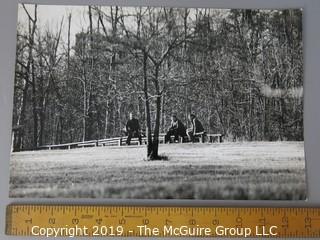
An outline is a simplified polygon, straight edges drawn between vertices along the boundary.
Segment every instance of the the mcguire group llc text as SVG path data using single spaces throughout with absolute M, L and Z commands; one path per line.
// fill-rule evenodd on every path
M 256 226 L 252 228 L 248 227 L 227 227 L 220 225 L 212 228 L 208 227 L 201 227 L 197 225 L 193 227 L 183 225 L 179 227 L 175 227 L 170 225 L 166 225 L 162 227 L 150 227 L 147 225 L 140 225 L 136 226 L 136 229 L 132 229 L 126 230 L 124 226 L 118 225 L 120 226 L 93 226 L 89 228 L 85 226 L 70 226 L 66 225 L 65 227 L 57 227 L 53 228 L 34 226 L 30 229 L 33 236 L 42 236 L 51 237 L 66 236 L 70 237 L 83 236 L 150 236 L 168 236 L 166 237 L 175 236 L 195 236 L 193 237 L 202 236 L 219 236 L 224 237 L 232 236 L 236 237 L 273 236 L 277 236 L 277 226 Z

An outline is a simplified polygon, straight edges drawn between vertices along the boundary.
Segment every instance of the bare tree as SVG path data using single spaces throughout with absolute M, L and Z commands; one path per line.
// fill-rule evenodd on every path
M 173 23 L 172 19 L 168 22 L 164 16 L 166 9 L 156 10 L 153 8 L 149 7 L 144 9 L 144 13 L 139 8 L 136 14 L 136 19 L 137 31 L 132 31 L 127 28 L 125 16 L 121 17 L 121 27 L 125 34 L 123 38 L 120 41 L 140 61 L 142 55 L 143 81 L 143 88 L 141 89 L 144 93 L 146 114 L 147 138 L 147 156 L 149 160 L 154 160 L 159 159 L 158 151 L 159 143 L 159 135 L 161 115 L 161 105 L 163 96 L 167 86 L 165 83 L 165 78 L 161 78 L 160 76 L 167 59 L 169 58 L 171 53 L 185 42 L 187 36 L 181 31 L 179 31 L 180 26 L 176 24 L 169 27 L 167 25 Z M 154 127 L 152 127 L 151 102 L 155 103 L 155 114 Z M 136 54 L 140 51 L 140 56 Z

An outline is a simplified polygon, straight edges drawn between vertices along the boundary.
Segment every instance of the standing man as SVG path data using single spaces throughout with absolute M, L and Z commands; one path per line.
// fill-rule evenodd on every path
M 169 142 L 171 140 L 171 136 L 174 136 L 174 141 L 178 141 L 179 140 L 179 136 L 184 137 L 186 136 L 186 129 L 182 122 L 175 116 L 177 115 L 172 115 L 171 120 L 171 126 L 168 131 L 165 137 L 165 143 Z
M 140 132 L 140 127 L 139 122 L 138 120 L 134 118 L 132 113 L 129 114 L 129 119 L 126 125 L 127 139 L 126 143 L 128 144 L 126 145 L 130 145 L 131 139 L 133 137 L 138 137 L 140 145 L 142 144 L 142 140 Z
M 195 136 L 200 133 L 203 133 L 204 131 L 204 129 L 201 123 L 196 117 L 194 114 L 189 114 L 189 119 L 192 125 L 192 127 L 187 129 L 187 133 L 189 140 L 190 141 L 194 142 L 195 140 Z

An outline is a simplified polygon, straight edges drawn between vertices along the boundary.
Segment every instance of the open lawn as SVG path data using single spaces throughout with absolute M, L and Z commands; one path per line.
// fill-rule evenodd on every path
M 12 153 L 10 172 L 10 197 L 61 197 L 112 198 L 165 199 L 306 199 L 305 164 L 303 142 L 241 142 L 237 143 L 205 144 L 192 143 L 159 145 L 160 154 L 167 156 L 168 161 L 145 161 L 146 146 L 100 147 L 66 150 L 49 150 Z

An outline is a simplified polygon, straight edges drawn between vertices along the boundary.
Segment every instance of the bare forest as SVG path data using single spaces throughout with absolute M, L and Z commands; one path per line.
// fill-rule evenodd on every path
M 302 10 L 230 10 L 145 7 L 91 6 L 83 6 L 83 16 L 86 20 L 80 31 L 73 35 L 71 29 L 73 21 L 81 21 L 70 12 L 60 19 L 57 28 L 41 27 L 38 14 L 42 6 L 32 5 L 20 5 L 20 14 L 27 15 L 27 21 L 18 22 L 13 119 L 13 151 L 19 151 L 37 149 L 43 145 L 75 142 L 120 136 L 127 120 L 129 112 L 134 112 L 146 134 L 148 139 L 148 156 L 156 159 L 158 152 L 158 134 L 166 131 L 170 123 L 170 114 L 175 114 L 188 126 L 187 114 L 195 113 L 207 132 L 223 134 L 226 141 L 303 141 L 303 65 Z

